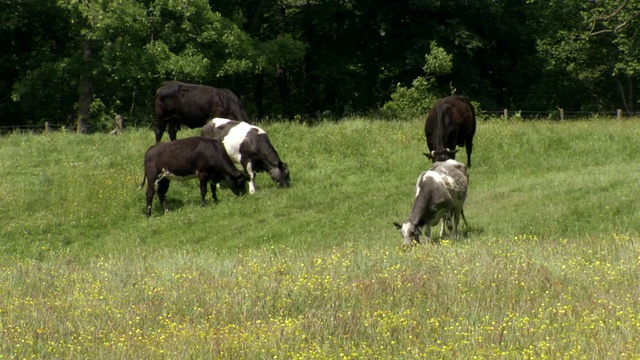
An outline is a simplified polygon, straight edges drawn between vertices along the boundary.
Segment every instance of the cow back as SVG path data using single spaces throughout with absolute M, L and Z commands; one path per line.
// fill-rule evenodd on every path
M 450 96 L 438 100 L 434 106 L 428 113 L 425 122 L 424 131 L 428 149 L 431 153 L 425 154 L 435 161 L 444 161 L 448 159 L 455 159 L 456 146 L 465 146 L 467 150 L 469 165 L 473 137 L 475 133 L 476 125 L 475 109 L 467 98 L 460 96 Z
M 227 151 L 237 162 L 241 162 L 241 158 L 247 161 L 251 160 L 259 169 L 258 171 L 268 171 L 274 167 L 277 167 L 281 161 L 267 134 L 262 128 L 243 122 L 227 119 L 219 118 L 215 118 L 202 128 L 201 136 L 217 139 L 223 143 Z
M 411 212 L 409 218 L 410 222 L 419 227 L 426 225 L 433 226 L 448 212 L 453 203 L 451 195 L 446 187 L 442 175 L 432 170 L 429 170 L 422 173 L 418 178 L 416 185 L 416 194 Z
M 210 86 L 185 83 L 174 81 L 164 83 L 156 92 L 155 104 L 156 124 L 156 142 L 159 142 L 166 126 L 169 125 L 169 134 L 172 140 L 175 140 L 175 134 L 182 124 L 191 128 L 202 127 L 211 119 L 215 117 L 223 117 L 248 122 L 249 120 L 238 97 L 228 89 L 216 88 Z
M 259 172 L 264 171 L 268 172 L 274 181 L 285 187 L 290 185 L 291 181 L 287 163 L 282 162 L 276 150 L 272 144 L 267 134 L 262 128 L 243 122 L 221 118 L 215 118 L 202 128 L 201 136 L 217 139 L 223 142 L 227 152 L 235 162 L 241 164 L 246 170 L 249 163 L 253 172 Z
M 451 106 L 454 112 L 453 119 L 457 128 L 456 141 L 456 145 L 460 146 L 464 146 L 468 140 L 474 136 L 476 129 L 476 116 L 474 107 L 466 97 L 456 96 L 451 98 Z
M 178 176 L 187 176 L 206 169 L 210 170 L 212 169 L 224 175 L 231 175 L 238 172 L 229 156 L 226 152 L 224 146 L 218 140 L 199 137 L 191 137 L 169 142 L 161 142 L 149 148 L 145 156 L 145 166 L 160 169 L 165 169 Z
M 440 175 L 443 181 L 445 187 L 451 196 L 454 202 L 459 203 L 464 203 L 467 194 L 468 184 L 468 171 L 466 165 L 455 160 L 450 159 L 444 162 L 435 162 L 430 170 Z

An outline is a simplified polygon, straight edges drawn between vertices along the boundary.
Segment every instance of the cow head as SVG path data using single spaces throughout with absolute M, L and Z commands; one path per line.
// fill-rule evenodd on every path
M 443 161 L 445 161 L 449 159 L 455 159 L 455 155 L 458 151 L 459 149 L 450 150 L 449 148 L 445 148 L 447 149 L 439 150 L 433 150 L 429 153 L 423 153 L 425 156 L 434 162 Z
M 284 187 L 289 187 L 291 183 L 289 169 L 287 164 L 283 162 L 279 162 L 277 166 L 272 168 L 269 172 L 271 177 L 279 186 Z
M 247 183 L 250 177 L 244 172 L 239 171 L 234 174 L 226 176 L 226 181 L 229 187 L 236 196 L 243 195 L 247 194 Z
M 421 232 L 420 228 L 415 226 L 414 224 L 409 221 L 405 221 L 405 222 L 401 224 L 396 222 L 393 223 L 398 230 L 400 230 L 401 234 L 403 237 L 405 246 L 414 246 L 420 243 L 419 239 Z

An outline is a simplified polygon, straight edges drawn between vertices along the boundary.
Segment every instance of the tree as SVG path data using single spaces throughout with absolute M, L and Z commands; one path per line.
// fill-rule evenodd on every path
M 154 91 L 163 81 L 174 79 L 228 88 L 240 96 L 249 113 L 262 117 L 288 117 L 323 114 L 337 116 L 366 113 L 412 101 L 414 106 L 402 105 L 421 112 L 432 97 L 448 95 L 451 86 L 487 108 L 594 110 L 624 108 L 630 111 L 637 107 L 640 75 L 640 2 L 629 0 L 450 0 L 369 0 L 4 0 L 0 4 L 0 55 L 0 110 L 7 115 L 0 122 L 30 124 L 47 121 L 75 125 L 81 131 L 109 128 L 116 113 L 143 125 L 152 121 Z M 450 71 L 437 73 L 425 66 L 425 55 L 434 56 L 440 51 L 450 57 Z
M 640 72 L 640 4 L 636 1 L 625 0 L 621 2 L 605 1 L 596 4 L 590 11 L 592 19 L 589 37 L 606 37 L 614 46 L 617 51 L 615 53 L 616 57 L 613 74 L 624 108 L 628 111 L 633 111 L 637 102 L 636 91 L 638 79 Z
M 448 95 L 437 91 L 434 87 L 437 76 L 446 75 L 450 73 L 452 68 L 452 56 L 449 54 L 434 41 L 430 46 L 430 52 L 425 55 L 425 64 L 423 68 L 425 75 L 414 79 L 410 88 L 398 84 L 396 91 L 391 96 L 391 100 L 384 105 L 382 111 L 389 117 L 413 117 L 426 114 L 440 97 Z M 450 90 L 455 93 L 455 88 Z
M 58 7 L 55 0 L 7 0 L 0 2 L 0 61 L 0 111 L 0 125 L 25 124 L 31 125 L 39 123 L 43 119 L 65 119 L 68 115 L 64 106 L 51 106 L 51 104 L 64 104 L 73 103 L 74 99 L 67 97 L 66 92 L 70 85 L 65 82 L 65 64 L 58 60 L 65 55 L 70 40 L 66 28 L 68 21 L 67 13 Z
M 125 0 L 58 0 L 50 3 L 44 18 L 50 13 L 60 13 L 57 34 L 65 34 L 64 41 L 56 45 L 57 54 L 48 55 L 46 41 L 36 43 L 38 48 L 34 50 L 37 61 L 31 60 L 13 79 L 12 98 L 23 107 L 32 110 L 24 113 L 34 123 L 46 120 L 66 123 L 75 122 L 79 132 L 86 132 L 89 126 L 96 131 L 104 128 L 106 123 L 110 125 L 115 114 L 128 112 L 130 116 L 149 117 L 155 89 L 163 80 L 174 79 L 203 83 L 213 83 L 216 79 L 254 72 L 260 61 L 255 49 L 256 44 L 236 24 L 213 11 L 205 0 L 172 1 L 168 0 L 143 1 Z M 13 0 L 24 6 L 24 12 L 17 13 L 27 19 L 36 18 L 28 12 L 43 3 L 33 0 Z M 44 105 L 32 106 L 42 99 L 52 99 Z M 21 29 L 22 23 L 14 16 L 15 29 Z M 18 48 L 9 54 L 24 56 Z M 46 108 L 58 110 L 54 114 Z
M 294 36 L 296 29 L 292 28 L 290 18 L 298 11 L 297 6 L 298 0 L 282 0 L 276 1 L 249 0 L 245 1 L 211 1 L 212 7 L 220 12 L 223 17 L 233 19 L 245 31 L 247 36 L 251 38 L 253 51 L 250 60 L 254 65 L 250 74 L 246 74 L 240 79 L 234 78 L 234 82 L 244 89 L 244 93 L 251 93 L 247 98 L 253 99 L 253 107 L 257 117 L 262 118 L 269 114 L 273 116 L 284 116 L 290 118 L 295 113 L 293 96 L 297 93 L 293 77 L 303 68 L 302 63 L 306 49 L 305 44 Z M 244 15 L 239 18 L 238 14 Z
M 571 107 L 577 110 L 594 110 L 622 108 L 632 112 L 637 101 L 637 90 L 640 73 L 640 52 L 639 48 L 640 22 L 640 4 L 633 1 L 620 1 L 609 0 L 591 1 L 569 0 L 560 2 L 549 0 L 530 0 L 531 5 L 536 8 L 544 22 L 545 31 L 538 40 L 540 55 L 546 62 L 545 67 L 547 72 L 554 75 L 565 88 L 555 88 L 551 91 L 556 94 L 559 106 Z

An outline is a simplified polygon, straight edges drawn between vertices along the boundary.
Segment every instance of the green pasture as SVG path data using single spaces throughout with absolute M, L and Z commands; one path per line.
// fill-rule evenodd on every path
M 640 358 L 640 314 L 640 207 L 640 120 L 594 119 L 562 122 L 489 120 L 478 124 L 465 213 L 470 225 L 459 239 L 442 239 L 406 252 L 392 221 L 403 221 L 409 214 L 419 173 L 429 168 L 421 119 L 404 123 L 353 118 L 317 124 L 263 123 L 282 159 L 289 163 L 293 185 L 287 189 L 278 189 L 265 172 L 258 175 L 257 194 L 237 198 L 227 189 L 219 190 L 220 203 L 201 208 L 197 182 L 172 182 L 168 195 L 171 212 L 162 214 L 156 197 L 151 219 L 144 217 L 145 191 L 140 189 L 145 151 L 154 141 L 151 129 L 135 129 L 118 136 L 53 132 L 39 135 L 9 134 L 0 138 L 0 358 L 219 358 L 380 359 L 397 358 Z M 198 134 L 199 130 L 181 130 L 178 138 Z M 466 162 L 465 148 L 461 148 L 457 159 Z

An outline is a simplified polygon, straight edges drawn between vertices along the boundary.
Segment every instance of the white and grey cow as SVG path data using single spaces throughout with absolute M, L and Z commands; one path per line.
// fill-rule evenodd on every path
M 442 220 L 440 235 L 443 238 L 445 226 L 449 229 L 453 238 L 457 238 L 459 222 L 461 215 L 468 227 L 468 225 L 462 209 L 467 196 L 468 180 L 468 174 L 466 164 L 450 159 L 445 161 L 434 163 L 431 169 L 424 172 L 418 177 L 414 202 L 409 218 L 401 224 L 393 222 L 395 226 L 400 230 L 404 240 L 404 244 L 410 246 L 420 242 L 421 229 L 424 228 L 426 241 L 430 243 L 430 227 L 436 225 Z
M 255 185 L 255 177 L 257 172 L 268 172 L 273 180 L 279 185 L 283 187 L 288 187 L 291 183 L 288 165 L 282 162 L 265 131 L 258 127 L 244 122 L 221 118 L 214 118 L 202 128 L 201 135 L 204 137 L 216 139 L 223 143 L 228 154 L 234 162 L 240 164 L 249 175 L 249 190 L 250 194 L 254 194 L 256 190 Z

